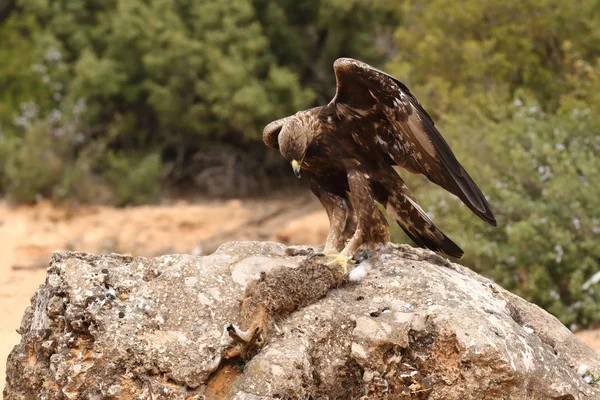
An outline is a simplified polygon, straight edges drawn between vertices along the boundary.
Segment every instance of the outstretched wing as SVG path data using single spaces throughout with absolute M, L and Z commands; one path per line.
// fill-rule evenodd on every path
M 495 227 L 496 221 L 489 205 L 483 194 L 459 162 L 435 126 L 433 120 L 405 85 L 391 76 L 362 62 L 348 58 L 342 58 L 335 61 L 334 66 L 337 82 L 337 92 L 331 103 L 341 114 L 353 119 L 355 123 L 373 125 L 361 130 L 373 135 L 370 141 L 380 147 L 396 164 L 404 167 L 413 172 L 420 172 L 433 182 L 459 197 L 475 214 Z

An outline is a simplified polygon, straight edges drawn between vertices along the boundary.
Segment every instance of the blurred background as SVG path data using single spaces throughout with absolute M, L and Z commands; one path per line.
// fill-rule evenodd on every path
M 277 240 L 289 243 L 323 243 L 328 229 L 327 218 L 303 181 L 298 181 L 279 154 L 262 144 L 261 133 L 266 122 L 330 101 L 336 90 L 332 62 L 340 56 L 358 58 L 390 73 L 408 85 L 429 112 L 458 157 L 489 199 L 500 225 L 495 229 L 483 224 L 455 198 L 419 178 L 404 173 L 416 195 L 438 225 L 466 251 L 462 263 L 552 313 L 574 331 L 598 327 L 600 313 L 600 121 L 595 114 L 600 105 L 600 1 L 584 0 L 574 4 L 560 0 L 465 0 L 375 1 L 357 0 L 187 0 L 0 0 L 0 198 L 0 305 L 2 316 L 1 363 L 19 336 L 14 332 L 31 295 L 43 280 L 49 254 L 57 248 L 99 252 L 126 252 L 148 256 L 176 252 L 207 254 L 224 241 L 235 239 Z M 409 242 L 398 227 L 394 232 L 396 242 Z M 598 334 L 593 331 L 581 334 L 587 340 Z

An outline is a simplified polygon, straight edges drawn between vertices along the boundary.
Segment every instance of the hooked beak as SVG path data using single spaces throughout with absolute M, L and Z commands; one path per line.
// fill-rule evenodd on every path
M 297 160 L 293 160 L 291 164 L 295 175 L 298 178 L 302 177 L 301 176 L 301 167 Z

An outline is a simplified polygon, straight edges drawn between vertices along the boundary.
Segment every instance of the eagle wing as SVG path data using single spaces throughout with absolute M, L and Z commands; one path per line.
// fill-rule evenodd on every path
M 289 116 L 284 118 L 273 121 L 266 126 L 263 130 L 263 140 L 266 145 L 270 147 L 275 149 L 279 149 L 278 137 L 283 127 L 289 119 L 293 117 Z
M 348 58 L 342 58 L 335 61 L 334 66 L 337 82 L 336 94 L 330 105 L 334 105 L 338 112 L 360 124 L 370 124 L 359 131 L 372 133 L 375 137 L 370 140 L 378 145 L 395 163 L 413 172 L 419 172 L 433 182 L 459 197 L 471 210 L 483 220 L 494 226 L 496 222 L 490 207 L 484 195 L 456 158 L 452 151 L 435 126 L 433 120 L 405 85 L 391 76 L 362 62 Z M 354 140 L 361 139 L 353 135 Z

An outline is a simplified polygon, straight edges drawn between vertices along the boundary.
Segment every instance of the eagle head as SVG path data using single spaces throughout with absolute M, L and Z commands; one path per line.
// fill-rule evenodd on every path
M 287 161 L 291 163 L 293 169 L 296 176 L 300 179 L 302 165 L 308 148 L 312 140 L 313 134 L 310 128 L 310 124 L 301 113 L 290 118 L 283 127 L 278 137 L 278 143 L 281 154 Z

